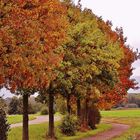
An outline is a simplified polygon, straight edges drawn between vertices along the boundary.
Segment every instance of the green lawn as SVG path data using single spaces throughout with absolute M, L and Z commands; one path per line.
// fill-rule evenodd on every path
M 120 110 L 106 111 L 102 111 L 101 113 L 103 117 L 103 118 L 104 121 L 108 121 L 117 123 L 121 123 L 130 125 L 130 129 L 128 130 L 120 136 L 116 138 L 112 139 L 113 140 L 134 140 L 136 137 L 136 135 L 140 134 L 140 110 L 138 109 L 132 110 L 132 109 L 130 110 Z
M 22 122 L 22 115 L 11 115 L 7 117 L 7 119 L 9 123 L 9 124 L 13 124 Z M 29 115 L 29 120 L 32 120 L 36 118 L 36 115 Z
M 59 123 L 57 121 L 56 126 L 56 135 L 58 139 L 59 140 L 80 140 L 80 138 L 92 136 L 100 132 L 101 132 L 105 131 L 111 128 L 111 125 L 107 124 L 102 124 L 98 125 L 98 129 L 82 133 L 81 132 L 77 132 L 76 135 L 76 136 L 71 137 L 67 137 L 61 134 L 59 131 L 58 127 L 57 127 Z M 45 124 L 40 124 L 32 125 L 29 127 L 30 131 L 30 140 L 43 140 L 45 139 L 45 135 L 48 128 L 48 124 L 47 123 Z M 9 135 L 8 140 L 22 140 L 22 128 L 20 127 L 16 128 L 14 128 L 10 131 Z
M 101 115 L 104 117 L 108 117 L 119 118 L 124 118 L 122 117 L 130 118 L 128 117 L 133 118 L 139 118 L 140 116 L 140 110 L 136 109 L 137 110 L 119 110 L 105 111 L 101 111 Z

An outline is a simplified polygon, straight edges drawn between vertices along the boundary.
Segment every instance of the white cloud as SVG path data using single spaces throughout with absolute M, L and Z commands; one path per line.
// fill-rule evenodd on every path
M 134 70 L 133 71 L 133 76 L 135 77 L 140 76 L 140 67 L 139 67 Z

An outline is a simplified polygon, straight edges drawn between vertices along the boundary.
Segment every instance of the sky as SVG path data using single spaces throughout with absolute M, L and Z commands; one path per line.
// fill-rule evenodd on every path
M 92 9 L 92 10 L 94 13 L 95 14 L 102 17 L 105 21 L 108 20 L 112 21 L 113 25 L 113 28 L 118 27 L 123 27 L 124 32 L 124 36 L 128 38 L 127 43 L 128 44 L 134 49 L 138 48 L 140 53 L 140 50 L 140 10 L 140 0 L 81 0 L 81 5 L 82 3 L 83 8 L 86 7 Z M 136 69 L 133 71 L 133 75 L 132 78 L 136 78 L 136 79 L 139 83 L 139 87 L 140 85 L 140 60 L 133 64 L 133 67 Z M 7 89 L 3 89 L 0 91 L 0 95 L 5 94 L 5 93 L 9 96 L 11 96 L 9 91 L 5 90 Z M 130 90 L 128 91 L 130 92 L 139 92 L 140 94 L 140 89 L 136 91 Z M 77 2 L 77 0 L 74 1 Z
M 105 21 L 108 20 L 112 21 L 114 30 L 117 27 L 123 27 L 124 32 L 124 36 L 127 37 L 127 44 L 129 44 L 134 50 L 138 49 L 140 53 L 140 0 L 81 0 L 81 5 L 82 3 L 83 8 L 86 7 L 90 9 L 92 9 L 93 13 L 97 15 L 98 16 L 102 16 L 102 17 Z M 134 68 L 132 78 L 135 78 L 139 84 L 140 87 L 140 60 L 138 60 L 131 66 Z M 129 91 L 129 92 L 133 92 L 140 93 L 140 89 L 136 91 L 130 90 Z M 77 2 L 76 0 L 75 2 Z

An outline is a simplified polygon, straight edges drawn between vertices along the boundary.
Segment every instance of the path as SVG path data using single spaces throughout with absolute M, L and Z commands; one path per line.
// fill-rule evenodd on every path
M 130 128 L 130 126 L 128 125 L 123 124 L 111 123 L 112 127 L 110 130 L 103 132 L 100 133 L 92 137 L 88 138 L 81 139 L 84 140 L 110 140 L 115 137 L 120 135 Z
M 45 123 L 43 122 L 48 122 L 49 120 L 48 114 L 47 116 L 37 116 L 36 119 L 29 121 L 29 125 L 36 124 Z M 10 128 L 18 127 L 22 126 L 22 123 L 17 123 L 16 124 L 12 124 L 11 123 Z M 58 116 L 56 116 L 54 117 L 55 121 L 61 120 L 60 119 L 60 117 Z

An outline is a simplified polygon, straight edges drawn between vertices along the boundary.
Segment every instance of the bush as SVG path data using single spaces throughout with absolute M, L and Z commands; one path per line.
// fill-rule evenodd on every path
M 76 132 L 78 127 L 78 120 L 76 119 L 77 118 L 72 115 L 65 115 L 67 116 L 63 116 L 65 117 L 63 118 L 61 123 L 60 126 L 59 126 L 62 133 L 68 136 L 72 136 L 75 135 Z
M 48 115 L 49 112 L 47 107 L 43 107 L 41 110 L 41 115 Z
M 101 119 L 101 117 L 99 109 L 94 105 L 93 106 L 89 108 L 88 117 L 88 125 L 89 125 L 91 129 L 96 129 L 96 124 L 99 124 Z
M 6 116 L 5 111 L 4 112 L 1 108 L 0 110 L 0 140 L 7 140 L 7 134 L 9 130 L 10 126 L 7 122 L 7 120 Z

